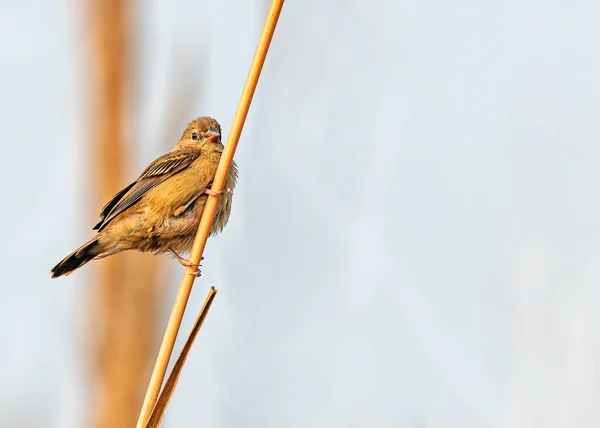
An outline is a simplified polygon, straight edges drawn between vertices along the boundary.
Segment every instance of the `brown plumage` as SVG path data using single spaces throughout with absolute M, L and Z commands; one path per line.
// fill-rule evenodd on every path
M 91 260 L 100 259 L 129 249 L 158 254 L 169 252 L 185 266 L 192 265 L 178 254 L 191 249 L 198 226 L 223 149 L 220 136 L 221 128 L 217 121 L 209 117 L 199 117 L 189 124 L 174 149 L 151 163 L 142 173 L 139 178 L 115 195 L 101 210 L 100 220 L 94 229 L 99 231 L 96 236 L 57 264 L 52 270 L 52 278 L 68 275 Z M 226 190 L 221 195 L 211 231 L 211 235 L 221 232 L 227 223 L 231 211 L 232 195 L 237 179 L 237 166 L 233 161 L 225 185 Z

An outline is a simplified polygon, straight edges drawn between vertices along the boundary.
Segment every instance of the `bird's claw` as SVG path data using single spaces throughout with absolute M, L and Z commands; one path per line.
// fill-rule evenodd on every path
M 207 188 L 204 193 L 211 196 L 215 196 L 219 195 L 223 193 L 223 189 L 222 191 L 212 191 L 212 190 Z M 233 194 L 233 190 L 229 187 L 224 190 L 227 193 Z
M 201 276 L 201 272 L 200 269 L 195 270 L 194 272 L 190 272 L 189 275 L 191 275 L 195 277 L 196 278 L 200 277 Z
M 207 188 L 206 190 L 205 188 L 205 194 L 212 196 L 216 196 L 222 193 L 223 193 L 223 191 L 219 191 L 217 192 Z

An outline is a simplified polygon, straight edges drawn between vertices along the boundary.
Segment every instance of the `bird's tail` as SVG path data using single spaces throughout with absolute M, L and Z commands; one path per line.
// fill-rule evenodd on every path
M 96 237 L 85 244 L 66 257 L 51 270 L 52 278 L 56 278 L 64 275 L 68 275 L 104 252 L 104 248 L 100 244 L 97 237 Z

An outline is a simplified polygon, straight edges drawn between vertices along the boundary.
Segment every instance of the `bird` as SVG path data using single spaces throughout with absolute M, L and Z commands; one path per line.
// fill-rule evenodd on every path
M 60 261 L 51 271 L 51 278 L 67 276 L 87 263 L 129 250 L 160 254 L 169 253 L 185 267 L 199 267 L 180 255 L 191 249 L 208 196 L 221 194 L 209 236 L 219 234 L 228 222 L 232 206 L 232 197 L 238 176 L 238 165 L 232 161 L 225 183 L 225 192 L 214 192 L 210 190 L 224 146 L 221 141 L 221 126 L 213 117 L 203 116 L 190 121 L 173 150 L 151 162 L 136 180 L 121 190 L 101 209 L 99 222 L 92 229 L 98 231 L 94 237 Z M 197 269 L 192 274 L 199 276 L 201 271 Z

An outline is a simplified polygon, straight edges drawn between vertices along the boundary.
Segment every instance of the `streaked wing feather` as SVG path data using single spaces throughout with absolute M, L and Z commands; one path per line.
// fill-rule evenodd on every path
M 163 161 L 154 163 L 149 166 L 142 174 L 138 180 L 139 181 L 145 178 L 149 178 L 155 176 L 159 176 L 175 169 L 182 164 L 189 165 L 190 158 L 189 154 L 184 155 L 178 154 L 178 156 L 174 156 L 170 158 L 164 159 Z M 192 160 L 198 156 L 196 155 Z
M 99 214 L 100 219 L 98 223 L 94 226 L 92 230 L 97 230 L 102 224 L 107 216 L 113 208 L 122 198 L 136 183 L 135 181 L 129 185 L 116 194 L 101 210 L 100 215 Z
M 122 191 L 117 194 L 113 200 L 106 205 L 104 211 L 108 210 L 104 217 L 97 226 L 99 232 L 109 224 L 112 219 L 138 202 L 143 196 L 148 191 L 168 178 L 188 167 L 200 154 L 200 150 L 179 150 L 177 151 L 168 153 L 155 160 L 145 169 L 137 180 L 128 187 L 126 192 Z M 119 201 L 115 200 L 120 196 Z

